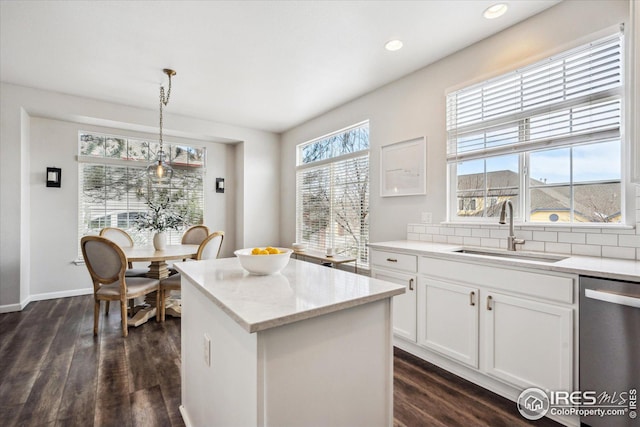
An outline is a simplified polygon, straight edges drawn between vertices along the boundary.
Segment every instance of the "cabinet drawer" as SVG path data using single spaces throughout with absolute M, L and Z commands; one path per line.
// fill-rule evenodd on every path
M 370 252 L 371 258 L 371 263 L 376 266 L 397 270 L 409 272 L 417 272 L 417 255 L 402 254 L 391 252 L 374 250 Z
M 487 288 L 497 289 L 529 296 L 565 303 L 572 304 L 574 300 L 574 276 L 557 273 L 553 274 L 540 273 L 531 271 L 506 268 L 424 257 L 421 257 L 419 265 L 419 273 L 451 280 L 480 285 Z

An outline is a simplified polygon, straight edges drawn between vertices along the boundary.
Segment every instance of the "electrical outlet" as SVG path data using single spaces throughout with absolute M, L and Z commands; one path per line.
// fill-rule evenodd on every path
M 203 348 L 204 352 L 204 359 L 206 366 L 210 367 L 211 363 L 211 341 L 208 335 L 204 334 Z
M 432 213 L 430 212 L 422 212 L 421 217 L 422 224 L 423 223 L 432 223 Z

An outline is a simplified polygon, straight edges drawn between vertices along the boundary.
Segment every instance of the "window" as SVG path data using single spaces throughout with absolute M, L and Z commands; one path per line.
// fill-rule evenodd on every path
M 156 156 L 159 143 L 145 140 L 85 132 L 80 131 L 79 136 L 79 236 L 98 233 L 103 227 L 118 227 L 126 230 L 132 237 L 137 245 L 146 245 L 151 243 L 152 231 L 138 231 L 135 227 L 134 221 L 140 213 L 148 211 L 147 198 L 153 200 L 170 198 L 178 214 L 182 216 L 188 224 L 198 224 L 203 222 L 204 204 L 203 179 L 205 160 L 205 149 L 175 144 L 164 144 L 171 165 L 174 169 L 174 175 L 170 183 L 165 185 L 151 184 L 147 178 L 146 167 Z M 168 232 L 168 241 L 175 244 L 180 242 L 183 230 Z
M 622 35 L 614 35 L 485 82 L 447 94 L 447 159 L 450 171 L 451 218 L 459 220 L 480 220 L 498 216 L 501 205 L 507 199 L 511 200 L 519 220 L 534 223 L 622 223 L 622 196 L 621 124 L 623 97 Z
M 368 266 L 369 214 L 369 130 L 367 122 L 297 146 L 298 156 L 296 178 L 296 240 L 307 244 L 309 248 L 323 251 L 331 246 L 337 254 L 357 257 L 359 265 Z

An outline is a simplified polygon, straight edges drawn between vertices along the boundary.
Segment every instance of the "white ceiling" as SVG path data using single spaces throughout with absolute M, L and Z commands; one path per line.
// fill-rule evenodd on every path
M 559 0 L 508 0 L 509 10 L 502 18 L 487 20 L 482 17 L 483 10 L 497 0 L 361 1 L 0 1 L 0 81 L 152 109 L 158 109 L 158 86 L 166 81 L 162 68 L 176 69 L 171 100 L 165 112 L 277 132 L 281 132 L 414 71 L 556 4 Z M 404 49 L 388 53 L 382 45 L 394 37 L 404 41 Z

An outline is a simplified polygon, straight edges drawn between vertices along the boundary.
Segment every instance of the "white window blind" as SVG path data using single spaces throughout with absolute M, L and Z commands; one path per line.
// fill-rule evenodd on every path
M 618 139 L 620 135 L 622 84 L 622 39 L 619 34 L 567 52 L 491 80 L 447 94 L 447 158 L 449 162 L 569 145 Z
M 78 231 L 80 237 L 90 234 L 97 234 L 103 227 L 117 227 L 126 230 L 132 237 L 137 245 L 150 245 L 154 232 L 137 230 L 133 221 L 139 214 L 148 210 L 147 200 L 165 200 L 170 197 L 173 210 L 184 218 L 186 223 L 184 229 L 167 232 L 169 244 L 179 243 L 184 230 L 189 225 L 202 223 L 204 211 L 204 193 L 203 184 L 205 159 L 206 153 L 205 149 L 176 144 L 164 144 L 169 157 L 169 162 L 174 169 L 174 176 L 169 184 L 161 185 L 149 182 L 146 171 L 149 162 L 157 156 L 158 143 L 139 139 L 85 132 L 79 132 L 79 212 Z
M 359 266 L 368 265 L 369 214 L 369 145 L 368 122 L 298 146 L 298 160 L 299 164 L 296 177 L 296 240 L 307 244 L 309 248 L 323 251 L 331 246 L 338 254 L 357 257 Z

